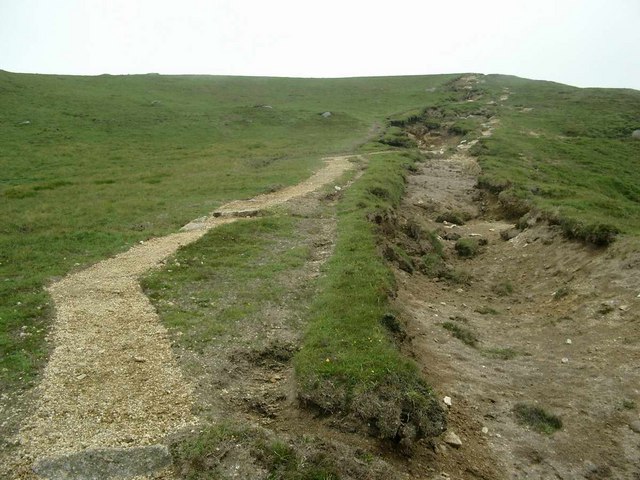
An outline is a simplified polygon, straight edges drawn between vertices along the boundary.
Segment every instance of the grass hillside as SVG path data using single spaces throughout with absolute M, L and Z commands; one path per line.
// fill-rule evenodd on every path
M 508 98 L 496 112 L 501 122 L 492 138 L 484 139 L 477 150 L 483 171 L 482 181 L 491 188 L 503 192 L 503 197 L 511 196 L 544 212 L 548 219 L 561 224 L 570 236 L 597 240 L 597 226 L 609 226 L 610 230 L 636 235 L 640 233 L 640 141 L 632 138 L 631 133 L 640 127 L 640 92 L 635 90 L 611 89 L 581 89 L 549 82 L 534 82 L 513 77 L 489 76 L 480 88 L 495 97 L 510 92 Z
M 377 226 L 369 220 L 396 208 L 403 193 L 405 170 L 422 157 L 416 152 L 416 133 L 436 132 L 469 140 L 479 137 L 483 123 L 494 120 L 493 136 L 481 139 L 471 150 L 483 168 L 478 185 L 496 194 L 506 214 L 526 220 L 534 216 L 562 225 L 569 236 L 599 244 L 609 243 L 618 234 L 640 234 L 640 141 L 631 138 L 631 132 L 640 128 L 640 92 L 629 90 L 586 89 L 502 76 L 484 76 L 472 85 L 464 84 L 459 75 L 325 80 L 156 75 L 81 77 L 25 75 L 0 72 L 0 208 L 0 381 L 12 389 L 29 387 L 47 356 L 45 337 L 53 314 L 44 287 L 48 281 L 127 248 L 135 242 L 172 231 L 229 200 L 246 198 L 299 182 L 320 166 L 321 158 L 329 154 L 396 149 L 396 153 L 371 156 L 365 173 L 343 194 L 337 207 L 337 239 L 333 258 L 329 260 L 307 313 L 310 327 L 304 344 L 294 358 L 300 398 L 326 412 L 352 413 L 363 421 L 376 419 L 380 437 L 398 439 L 398 424 L 407 427 L 406 438 L 435 433 L 446 422 L 414 365 L 399 354 L 384 318 L 393 318 L 386 300 L 395 288 L 388 267 L 380 257 Z M 159 310 L 168 326 L 185 330 L 185 348 L 204 348 L 202 343 L 233 330 L 233 323 L 258 311 L 254 303 L 283 293 L 271 279 L 304 262 L 304 250 L 276 253 L 296 235 L 297 221 L 278 216 L 256 221 L 255 226 L 233 225 L 211 233 L 178 254 L 179 264 L 191 265 L 186 272 L 159 271 L 145 280 L 150 296 L 178 306 Z M 225 275 L 235 285 L 243 306 L 218 312 L 212 305 L 215 275 Z M 180 299 L 187 290 L 193 302 L 181 307 Z M 213 311 L 220 324 L 206 323 Z
M 51 315 L 43 286 L 50 279 L 124 249 L 134 242 L 171 231 L 227 201 L 247 197 L 301 181 L 319 166 L 322 155 L 351 151 L 366 140 L 388 115 L 427 103 L 445 93 L 430 91 L 452 76 L 322 80 L 188 76 L 175 77 L 154 75 L 83 77 L 28 75 L 0 72 L 0 198 L 3 221 L 0 227 L 0 372 L 2 382 L 29 380 L 45 355 L 43 338 Z M 319 115 L 327 110 L 333 113 L 328 119 Z

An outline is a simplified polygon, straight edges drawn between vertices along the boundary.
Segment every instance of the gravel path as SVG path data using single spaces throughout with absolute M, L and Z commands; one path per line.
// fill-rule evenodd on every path
M 326 165 L 306 181 L 280 191 L 224 205 L 210 216 L 195 220 L 184 227 L 181 232 L 143 242 L 126 252 L 69 275 L 48 288 L 56 308 L 56 316 L 50 336 L 54 349 L 37 390 L 37 405 L 21 431 L 22 458 L 17 461 L 23 465 L 31 465 L 41 476 L 53 478 L 111 478 L 107 468 L 115 468 L 112 475 L 121 475 L 118 465 L 136 456 L 157 458 L 139 471 L 133 466 L 129 478 L 146 473 L 166 465 L 168 454 L 158 445 L 168 433 L 196 421 L 191 412 L 192 400 L 191 388 L 177 366 L 166 331 L 139 284 L 139 277 L 184 246 L 197 240 L 212 228 L 235 221 L 250 212 L 266 209 L 311 192 L 337 179 L 353 165 L 348 156 L 325 158 Z M 92 477 L 89 472 L 69 474 L 70 470 L 89 469 L 103 471 L 100 477 Z M 29 477 L 28 469 L 17 477 Z

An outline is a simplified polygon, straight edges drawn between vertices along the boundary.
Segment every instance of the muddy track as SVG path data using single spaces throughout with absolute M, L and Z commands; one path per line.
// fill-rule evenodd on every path
M 305 195 L 335 180 L 352 167 L 351 155 L 326 158 L 326 165 L 307 180 L 297 185 L 249 200 L 228 203 L 210 215 L 190 222 L 181 232 L 143 242 L 126 252 L 70 275 L 47 288 L 57 309 L 49 340 L 55 346 L 35 395 L 37 402 L 19 435 L 20 453 L 10 468 L 14 478 L 33 478 L 32 469 L 44 477 L 59 478 L 93 478 L 117 475 L 121 478 L 132 478 L 164 468 L 170 461 L 168 451 L 161 443 L 166 434 L 198 421 L 192 414 L 192 389 L 176 363 L 166 331 L 139 285 L 140 276 L 161 263 L 181 247 L 195 241 L 213 228 Z
M 453 479 L 640 479 L 640 424 L 637 407 L 640 397 L 639 293 L 640 257 L 631 239 L 622 238 L 606 251 L 566 240 L 558 230 L 541 224 L 520 232 L 501 219 L 490 197 L 484 197 L 474 188 L 478 168 L 473 158 L 465 154 L 465 145 L 443 145 L 409 178 L 408 191 L 399 215 L 400 226 L 412 222 L 439 233 L 449 267 L 467 275 L 456 283 L 396 269 L 399 288 L 396 304 L 408 318 L 408 334 L 412 341 L 408 351 L 422 366 L 424 373 L 440 394 L 451 398 L 449 425 L 461 438 L 463 446 L 455 450 L 441 442 L 436 443 L 437 463 Z M 520 404 L 534 405 L 562 418 L 563 428 L 549 435 L 519 421 L 513 409 Z M 460 258 L 453 247 L 457 237 L 483 239 L 488 243 L 475 258 Z M 464 226 L 435 222 L 440 213 L 453 211 L 472 217 Z M 442 326 L 470 333 L 467 345 Z M 502 231 L 510 231 L 507 241 L 500 237 Z M 454 154 L 443 153 L 451 146 L 457 148 Z

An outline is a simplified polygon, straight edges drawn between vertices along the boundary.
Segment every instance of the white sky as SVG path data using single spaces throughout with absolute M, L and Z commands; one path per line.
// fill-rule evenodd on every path
M 500 73 L 557 81 L 579 86 L 625 87 L 640 89 L 640 0 L 310 0 L 0 0 L 0 69 L 16 72 L 73 74 L 180 73 L 322 77 L 424 74 L 464 72 Z

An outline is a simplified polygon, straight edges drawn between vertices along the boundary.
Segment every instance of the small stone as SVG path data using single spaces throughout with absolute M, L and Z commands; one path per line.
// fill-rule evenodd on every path
M 436 454 L 443 455 L 447 453 L 447 446 L 443 443 L 438 443 L 435 445 L 435 449 L 434 449 Z
M 462 442 L 460 438 L 452 431 L 447 431 L 443 437 L 443 441 L 447 444 L 454 447 L 454 448 L 458 448 L 462 446 Z
M 139 363 L 143 363 L 147 361 L 146 360 L 144 357 L 138 356 L 134 356 L 134 361 Z
M 572 344 L 572 340 L 570 339 L 566 339 L 565 343 L 568 345 L 571 345 Z
M 77 376 L 76 375 L 76 379 L 79 381 L 80 381 L 86 378 L 88 376 L 85 374 L 81 374 Z
M 328 118 L 332 116 L 332 113 L 328 111 L 324 112 L 320 115 L 324 118 Z
M 452 401 L 451 397 L 447 396 L 445 396 L 443 400 L 443 401 L 447 406 L 451 407 L 452 405 Z
M 636 421 L 632 421 L 629 425 L 630 429 L 636 433 L 639 433 L 640 435 L 640 420 L 634 420 Z
M 342 189 L 341 187 L 336 185 L 335 187 L 334 185 L 334 189 L 337 191 L 341 191 Z
M 640 129 L 639 129 L 632 131 L 631 137 L 634 139 L 640 140 Z M 23 123 L 24 125 L 24 122 Z
M 598 466 L 592 462 L 588 460 L 587 459 L 584 463 L 585 470 L 587 474 L 592 474 L 597 473 L 598 469 Z
M 565 364 L 569 362 L 569 359 L 567 357 L 563 357 L 561 360 L 562 363 Z
M 628 311 L 631 308 L 627 305 L 623 305 L 619 307 L 619 311 L 620 310 L 624 312 Z
M 488 434 L 489 430 L 488 427 L 483 427 L 481 431 L 482 431 L 483 434 Z
M 71 478 L 144 478 L 158 470 L 165 468 L 171 464 L 171 458 L 168 448 L 163 445 L 145 445 L 132 448 L 104 448 L 98 449 L 88 448 L 75 452 L 42 458 L 33 464 L 33 471 L 41 477 L 46 478 L 66 479 Z

